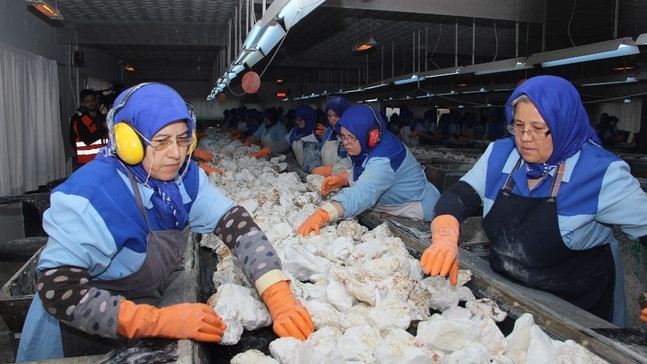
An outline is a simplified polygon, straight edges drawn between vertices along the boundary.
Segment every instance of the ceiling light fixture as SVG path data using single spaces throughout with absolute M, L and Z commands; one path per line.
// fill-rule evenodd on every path
M 530 69 L 534 67 L 532 64 L 527 63 L 525 56 L 520 58 L 516 58 L 486 63 L 469 65 L 462 68 L 461 73 L 473 73 L 476 75 L 481 75 L 504 72 L 522 70 L 526 69 Z
M 124 66 L 124 70 L 128 71 L 129 72 L 134 72 L 135 70 L 134 66 L 131 65 L 133 64 L 127 63 Z
M 527 63 L 532 64 L 540 64 L 544 67 L 550 67 L 597 60 L 629 55 L 634 54 L 639 54 L 640 51 L 631 37 L 627 37 L 575 47 L 534 54 L 527 58 Z
M 365 40 L 360 41 L 359 36 L 359 23 L 357 24 L 358 28 L 357 33 L 357 42 L 354 43 L 352 51 L 354 55 L 362 55 L 366 54 L 373 53 L 377 44 L 375 40 L 372 35 L 372 17 L 370 20 L 370 28 L 369 35 L 368 39 L 363 39 Z
M 46 0 L 25 0 L 40 12 L 51 19 L 60 20 L 64 19 L 60 12 L 57 8 L 57 1 L 54 6 L 50 5 Z
M 621 77 L 613 76 L 604 78 L 600 78 L 579 84 L 583 87 L 598 86 L 618 84 L 633 83 L 638 82 L 637 77 L 633 76 L 626 76 L 622 75 Z
M 377 44 L 374 38 L 370 36 L 370 38 L 364 41 L 355 43 L 353 47 L 353 52 L 356 53 L 362 52 L 360 53 L 364 54 L 373 49 L 374 51 L 374 48 Z

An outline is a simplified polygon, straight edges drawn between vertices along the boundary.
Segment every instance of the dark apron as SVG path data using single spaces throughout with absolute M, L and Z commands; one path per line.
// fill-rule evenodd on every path
M 137 184 L 128 170 L 131 183 L 138 207 L 145 219 L 149 230 L 146 240 L 147 244 L 147 250 L 145 259 L 141 267 L 135 272 L 123 278 L 105 281 L 91 280 L 89 285 L 96 288 L 110 291 L 112 295 L 120 295 L 139 304 L 143 303 L 157 305 L 161 299 L 162 294 L 171 282 L 171 274 L 183 255 L 189 236 L 190 230 L 188 222 L 183 230 L 152 231 L 149 222 Z M 90 334 L 59 322 L 65 357 L 103 354 L 126 343 L 127 338 L 112 339 Z
M 608 244 L 585 250 L 571 250 L 564 243 L 559 230 L 556 198 L 561 181 L 565 164 L 563 161 L 556 172 L 547 198 L 532 198 L 512 194 L 514 183 L 511 172 L 488 214 L 483 218 L 482 225 L 490 243 L 490 252 L 489 261 L 492 269 L 526 286 L 549 292 L 608 321 L 611 321 L 615 278 L 615 268 L 612 253 Z M 520 166 L 521 158 L 515 167 L 513 172 Z

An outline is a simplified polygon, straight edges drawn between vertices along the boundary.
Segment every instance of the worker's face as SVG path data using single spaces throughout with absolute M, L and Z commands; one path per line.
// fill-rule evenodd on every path
M 98 104 L 96 96 L 91 94 L 84 97 L 82 101 L 82 106 L 89 110 L 93 111 L 97 108 L 97 104 Z
M 360 143 L 356 137 L 352 133 L 342 126 L 340 129 L 340 138 L 349 156 L 358 156 L 361 152 L 361 148 Z
M 151 145 L 146 146 L 146 153 L 142 163 L 144 168 L 147 172 L 151 170 L 151 177 L 155 178 L 162 181 L 171 181 L 177 176 L 179 171 L 187 156 L 187 152 L 190 145 L 190 136 L 188 133 L 188 126 L 185 120 L 178 120 L 161 129 L 151 140 Z M 171 144 L 165 145 L 167 143 Z
M 515 139 L 518 150 L 524 160 L 528 163 L 544 163 L 549 159 L 553 152 L 553 142 L 552 135 L 547 135 L 545 139 L 535 138 L 532 134 L 537 134 L 528 131 L 539 132 L 550 130 L 544 120 L 532 102 L 520 102 L 515 105 L 513 120 L 514 125 L 524 131 L 523 133 L 515 133 Z
M 295 120 L 295 122 L 297 126 L 299 129 L 303 129 L 304 128 L 306 123 L 305 122 L 303 119 L 296 117 Z
M 334 130 L 336 124 L 340 117 L 331 109 L 330 108 L 327 112 L 327 118 L 333 130 Z

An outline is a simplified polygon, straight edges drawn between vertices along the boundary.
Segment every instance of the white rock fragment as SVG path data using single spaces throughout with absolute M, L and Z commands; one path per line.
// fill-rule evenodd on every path
M 438 361 L 442 355 L 435 352 L 406 331 L 395 329 L 388 332 L 377 346 L 374 353 L 377 362 L 381 364 L 408 364 L 429 363 Z
M 480 299 L 472 300 L 466 302 L 465 307 L 470 310 L 473 315 L 482 318 L 491 318 L 497 322 L 501 322 L 508 316 L 504 311 L 500 309 L 494 300 L 487 298 L 482 298 Z
M 272 320 L 266 307 L 257 297 L 252 289 L 228 283 L 223 285 L 218 288 L 218 292 L 211 296 L 207 301 L 222 318 L 227 326 L 220 344 L 225 345 L 234 345 L 240 340 L 243 330 L 253 330 L 271 325 Z
M 429 320 L 418 323 L 416 338 L 432 349 L 448 353 L 467 347 L 480 340 L 480 334 L 477 325 L 472 321 L 468 319 L 447 319 L 440 315 L 435 314 Z
M 248 350 L 244 352 L 236 354 L 231 360 L 229 364 L 251 364 L 249 363 L 258 364 L 280 364 L 280 362 L 273 358 L 264 354 L 258 350 L 254 349 L 252 350 Z
M 293 337 L 283 337 L 272 341 L 269 345 L 269 350 L 273 357 L 277 359 L 280 363 L 301 364 L 307 364 L 308 362 L 303 353 L 305 343 Z
M 361 325 L 352 327 L 347 329 L 342 336 L 339 342 L 339 348 L 343 357 L 346 362 L 370 363 L 375 363 L 373 352 L 382 339 L 380 332 L 375 326 L 367 324 L 363 324 Z

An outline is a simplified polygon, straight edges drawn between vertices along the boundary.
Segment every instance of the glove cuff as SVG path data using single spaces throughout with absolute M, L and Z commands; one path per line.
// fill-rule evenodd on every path
M 339 217 L 339 215 L 336 208 L 335 207 L 332 203 L 328 202 L 321 206 L 321 210 L 322 209 L 328 213 L 330 223 L 331 222 L 337 220 Z
M 289 277 L 287 277 L 283 271 L 279 269 L 275 269 L 267 272 L 268 273 L 263 274 L 260 278 L 255 281 L 255 286 L 259 294 L 262 295 L 267 288 L 280 281 L 289 281 Z

